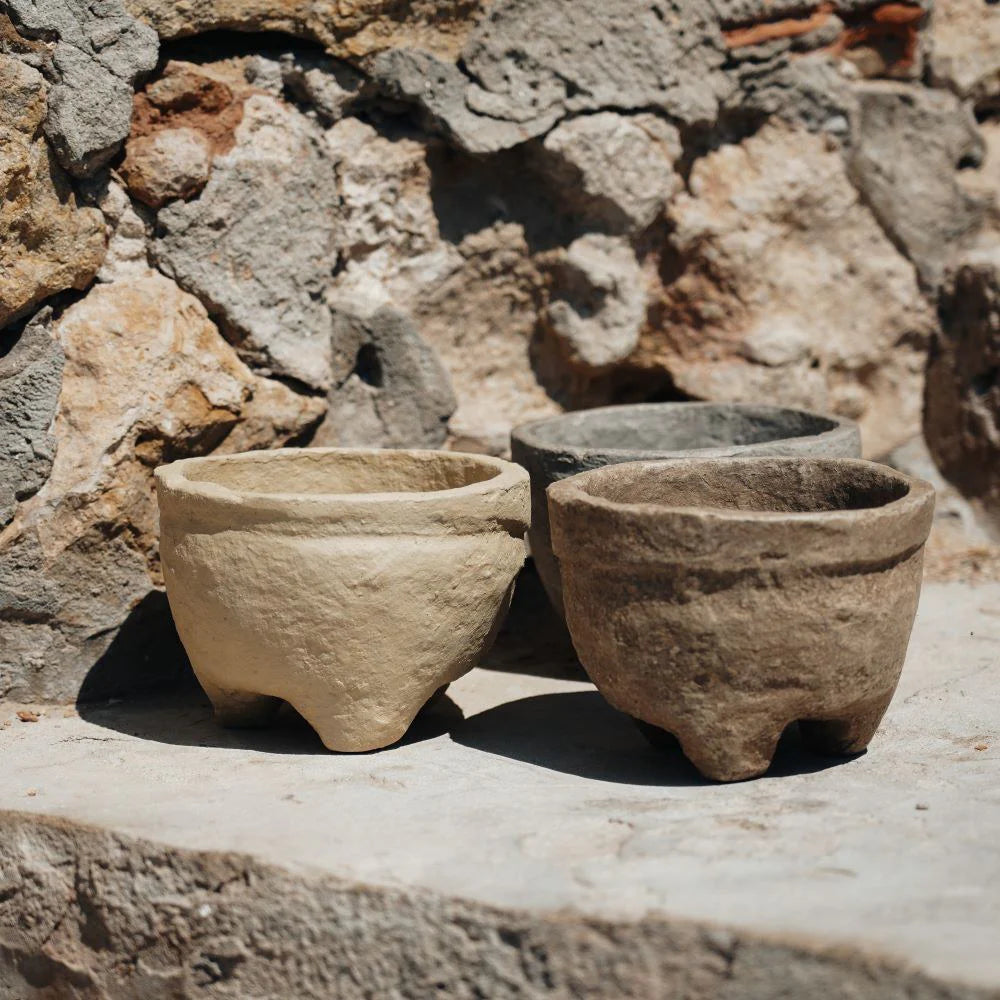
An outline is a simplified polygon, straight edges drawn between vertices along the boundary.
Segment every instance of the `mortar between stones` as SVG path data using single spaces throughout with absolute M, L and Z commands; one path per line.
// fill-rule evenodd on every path
M 620 464 L 593 470 L 553 484 L 547 489 L 553 546 L 561 568 L 567 624 L 582 665 L 603 695 L 618 709 L 677 738 L 685 754 L 705 776 L 722 781 L 749 778 L 767 771 L 783 729 L 798 720 L 806 743 L 822 753 L 851 754 L 865 750 L 895 693 L 920 593 L 923 552 L 935 504 L 932 486 L 885 467 L 856 459 L 732 458 Z
M 250 725 L 266 722 L 284 699 L 314 727 L 328 749 L 365 752 L 400 740 L 422 706 L 446 685 L 471 669 L 491 644 L 507 610 L 524 551 L 523 540 L 529 517 L 528 476 L 521 467 L 495 458 L 453 452 L 345 449 L 289 449 L 183 460 L 156 471 L 161 523 L 161 553 L 170 607 L 195 672 L 223 724 Z

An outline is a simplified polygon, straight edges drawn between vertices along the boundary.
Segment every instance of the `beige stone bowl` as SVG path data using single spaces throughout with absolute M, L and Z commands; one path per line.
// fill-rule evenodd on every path
M 418 712 L 441 688 L 470 670 L 490 645 L 505 614 L 524 554 L 523 537 L 529 515 L 528 476 L 519 466 L 495 458 L 451 452 L 336 449 L 286 449 L 179 461 L 156 470 L 162 559 L 169 603 L 195 672 L 223 724 L 250 725 L 266 721 L 283 700 L 289 703 L 314 727 L 328 749 L 367 752 L 401 739 Z
M 891 700 L 901 671 L 920 592 L 923 552 L 935 503 L 932 486 L 886 467 L 856 459 L 750 458 L 628 463 L 600 468 L 553 484 L 548 491 L 553 546 L 561 569 L 569 630 L 581 662 L 603 695 L 617 708 L 678 739 L 685 754 L 705 776 L 719 780 L 742 780 L 766 772 L 784 728 L 798 720 L 806 743 L 822 753 L 853 754 L 866 748 Z

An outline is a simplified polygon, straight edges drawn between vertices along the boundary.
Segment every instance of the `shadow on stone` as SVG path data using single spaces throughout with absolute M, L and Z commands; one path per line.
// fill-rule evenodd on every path
M 165 593 L 153 590 L 133 609 L 108 648 L 88 671 L 78 692 L 77 705 L 82 709 L 87 704 L 154 690 L 180 690 L 196 688 L 196 682 L 173 622 Z
M 533 253 L 566 245 L 588 228 L 586 221 L 570 210 L 552 211 L 553 204 L 561 202 L 559 189 L 533 162 L 530 142 L 485 157 L 467 153 L 438 143 L 428 146 L 427 162 L 432 176 L 430 193 L 442 237 L 457 246 L 466 237 L 480 232 L 498 224 L 515 223 L 522 226 L 525 240 Z
M 483 669 L 564 679 L 587 680 L 586 675 L 576 656 L 569 633 L 551 606 L 530 557 L 517 580 L 510 610 L 493 647 L 484 658 L 480 665 Z
M 78 705 L 79 714 L 90 723 L 132 736 L 164 744 L 246 750 L 282 755 L 331 753 L 304 719 L 288 704 L 283 705 L 273 723 L 263 728 L 224 728 L 214 721 L 211 704 L 195 683 L 186 690 L 101 703 Z M 375 753 L 381 753 L 445 735 L 464 720 L 462 710 L 444 693 L 421 711 L 402 740 Z
M 684 786 L 716 784 L 702 777 L 683 755 L 678 743 L 665 735 L 655 748 L 646 740 L 628 716 L 613 709 L 596 690 L 538 695 L 503 704 L 472 717 L 452 733 L 452 740 L 464 746 L 557 771 L 601 781 L 635 785 Z M 820 757 L 804 750 L 796 724 L 786 729 L 766 779 L 820 771 L 844 762 L 845 758 Z

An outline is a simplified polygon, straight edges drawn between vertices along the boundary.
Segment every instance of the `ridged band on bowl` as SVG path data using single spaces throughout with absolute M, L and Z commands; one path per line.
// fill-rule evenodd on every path
M 812 564 L 873 564 L 902 557 L 925 543 L 933 514 L 934 492 L 930 485 L 882 465 L 858 459 L 784 458 L 741 458 L 624 463 L 600 468 L 555 483 L 547 489 L 554 553 L 559 560 L 608 565 L 682 563 L 690 567 L 720 565 L 801 566 Z M 878 493 L 880 482 L 888 492 L 887 502 L 860 508 L 788 511 L 725 508 L 696 502 L 643 501 L 642 480 L 658 480 L 661 488 L 690 477 L 731 477 L 735 490 L 780 474 L 788 478 L 788 489 L 807 492 L 825 482 L 862 483 Z M 623 490 L 633 495 L 629 501 L 609 498 L 606 494 L 621 495 Z

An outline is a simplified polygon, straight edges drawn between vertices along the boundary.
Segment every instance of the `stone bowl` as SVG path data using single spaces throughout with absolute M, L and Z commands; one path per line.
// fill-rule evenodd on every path
M 605 407 L 571 413 L 519 426 L 511 432 L 512 458 L 527 469 L 531 478 L 532 521 L 528 536 L 532 557 L 555 610 L 564 616 L 560 569 L 552 554 L 546 490 L 552 483 L 587 470 L 629 461 L 769 455 L 804 455 L 828 457 L 861 457 L 861 441 L 858 426 L 850 420 L 796 409 L 760 405 L 703 403 L 657 403 Z
M 749 778 L 767 771 L 783 729 L 798 720 L 805 745 L 825 754 L 854 754 L 867 748 L 898 683 L 919 596 L 924 546 L 933 515 L 934 488 L 882 465 L 853 459 L 751 458 L 632 463 L 605 467 L 554 484 L 548 491 L 554 550 L 561 564 L 567 622 L 578 655 L 590 678 L 613 706 L 676 738 L 688 759 L 708 778 L 725 781 Z
M 351 449 L 285 449 L 178 461 L 156 470 L 163 568 L 172 615 L 195 672 L 223 724 L 246 725 L 265 723 L 283 700 L 291 704 L 315 729 L 326 746 L 334 751 L 367 751 L 393 744 L 403 736 L 419 710 L 445 686 L 470 670 L 491 644 L 507 610 L 524 552 L 523 536 L 529 516 L 528 475 L 518 466 L 495 458 L 453 452 Z

